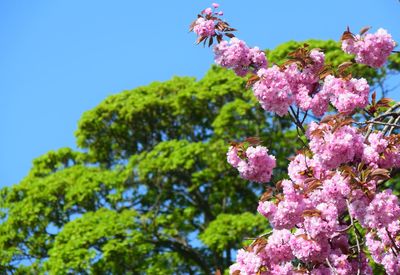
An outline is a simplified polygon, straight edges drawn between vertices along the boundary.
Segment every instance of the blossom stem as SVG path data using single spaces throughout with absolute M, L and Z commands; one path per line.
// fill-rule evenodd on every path
M 350 219 L 351 223 L 351 224 L 354 228 L 355 233 L 355 237 L 357 246 L 358 262 L 358 266 L 357 275 L 360 275 L 361 265 L 361 250 L 360 243 L 358 238 L 359 232 L 357 228 L 355 227 L 353 218 L 351 214 L 349 201 L 350 200 L 346 199 L 346 202 Z

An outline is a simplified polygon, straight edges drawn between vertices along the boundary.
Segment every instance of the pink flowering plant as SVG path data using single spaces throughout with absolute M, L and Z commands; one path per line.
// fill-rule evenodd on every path
M 197 41 L 213 47 L 216 63 L 246 78 L 262 108 L 279 116 L 289 116 L 297 130 L 301 149 L 290 161 L 287 178 L 269 185 L 277 161 L 258 138 L 248 138 L 243 142 L 232 142 L 227 154 L 227 160 L 239 173 L 241 177 L 250 181 L 266 184 L 266 192 L 261 196 L 257 209 L 259 213 L 269 220 L 272 230 L 255 238 L 249 246 L 238 251 L 236 261 L 230 268 L 230 274 L 240 275 L 263 274 L 372 274 L 372 263 L 381 265 L 388 274 L 400 274 L 400 212 L 399 199 L 385 183 L 389 181 L 394 171 L 400 167 L 400 135 L 394 133 L 399 126 L 400 105 L 387 98 L 377 99 L 365 78 L 354 78 L 349 71 L 354 62 L 349 60 L 335 68 L 325 62 L 325 55 L 321 49 L 310 49 L 306 44 L 288 55 L 287 61 L 280 65 L 268 63 L 264 52 L 255 47 L 250 47 L 231 33 L 235 30 L 220 18 L 223 13 L 217 10 L 219 4 L 213 4 L 213 8 L 205 8 L 189 28 L 198 35 Z M 381 28 L 375 33 L 369 33 L 366 27 L 357 36 L 346 29 L 341 39 L 343 52 L 354 55 L 354 61 L 375 68 L 383 66 L 396 45 L 390 34 Z M 225 36 L 231 40 L 224 40 Z

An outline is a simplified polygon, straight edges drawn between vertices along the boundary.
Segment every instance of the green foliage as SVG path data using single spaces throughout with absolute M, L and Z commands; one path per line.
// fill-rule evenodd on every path
M 232 262 L 231 253 L 242 245 L 243 238 L 256 236 L 267 231 L 267 224 L 263 217 L 254 215 L 258 198 L 265 186 L 240 179 L 236 171 L 225 162 L 229 141 L 257 135 L 277 158 L 278 166 L 274 173 L 273 182 L 284 177 L 289 156 L 298 148 L 296 132 L 286 118 L 276 118 L 262 110 L 250 90 L 245 89 L 245 81 L 231 72 L 214 66 L 200 81 L 187 77 L 177 77 L 165 82 L 158 82 L 110 96 L 93 109 L 83 114 L 76 132 L 77 142 L 81 152 L 66 148 L 50 152 L 34 160 L 32 170 L 19 184 L 0 190 L 0 274 L 203 274 L 211 274 L 215 269 L 225 270 Z M 328 49 L 327 59 L 333 62 L 341 62 L 350 58 L 339 51 L 335 42 L 307 41 L 311 46 Z M 296 46 L 296 42 L 289 42 L 268 53 L 270 61 L 280 63 L 284 55 Z M 384 70 L 377 72 L 366 69 L 365 74 L 374 79 L 385 77 Z M 396 67 L 396 60 L 388 65 Z
M 240 214 L 220 214 L 215 220 L 211 222 L 207 228 L 199 237 L 201 241 L 214 251 L 222 252 L 228 248 L 233 248 L 237 249 L 243 246 L 242 242 L 247 237 L 251 236 L 255 237 L 257 233 L 262 232 L 268 228 L 268 221 L 260 215 L 255 215 L 248 212 Z
M 47 265 L 51 274 L 82 273 L 93 273 L 97 274 L 102 273 L 118 274 L 138 272 L 140 267 L 143 268 L 143 261 L 141 260 L 149 251 L 153 249 L 153 245 L 144 242 L 144 238 L 143 233 L 136 229 L 141 225 L 137 224 L 138 217 L 136 212 L 132 210 L 125 210 L 118 212 L 102 208 L 94 212 L 88 212 L 65 225 L 61 232 L 58 233 L 55 239 L 53 247 L 49 250 L 49 260 Z

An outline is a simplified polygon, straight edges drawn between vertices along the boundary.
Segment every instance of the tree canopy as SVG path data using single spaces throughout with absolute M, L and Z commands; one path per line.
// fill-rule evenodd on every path
M 258 107 L 251 91 L 245 88 L 245 81 L 226 70 L 213 66 L 200 81 L 190 77 L 175 77 L 165 82 L 158 82 L 110 96 L 93 109 L 83 114 L 76 132 L 78 151 L 67 148 L 52 151 L 34 160 L 31 172 L 18 184 L 2 189 L 0 195 L 0 273 L 32 274 L 48 272 L 52 274 L 209 274 L 218 269 L 226 269 L 232 262 L 232 253 L 241 246 L 244 238 L 258 235 L 266 231 L 268 224 L 264 218 L 255 214 L 254 202 L 264 189 L 262 185 L 242 180 L 226 162 L 226 152 L 230 141 L 245 137 L 258 136 L 266 143 L 275 156 L 287 156 L 295 153 L 297 134 L 286 118 L 275 118 Z M 389 73 L 400 69 L 397 57 L 393 57 L 387 67 L 378 71 L 359 65 L 354 73 L 366 77 L 378 86 L 385 80 Z M 350 58 L 339 50 L 339 44 L 333 41 L 309 40 L 307 44 L 327 51 L 327 62 L 340 63 Z M 300 43 L 288 42 L 267 53 L 270 62 L 280 63 Z M 273 181 L 283 178 L 288 161 L 279 158 L 278 166 Z

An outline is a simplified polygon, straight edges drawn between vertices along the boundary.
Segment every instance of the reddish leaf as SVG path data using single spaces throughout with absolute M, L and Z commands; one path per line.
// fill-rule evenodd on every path
M 252 75 L 254 76 L 251 76 L 248 80 L 246 84 L 246 88 L 248 88 L 252 86 L 253 84 L 259 80 L 260 80 L 260 77 L 256 75 Z
M 261 143 L 261 139 L 258 137 L 249 137 L 244 140 L 252 145 L 259 145 Z
M 393 100 L 389 98 L 384 98 L 380 99 L 376 104 L 376 107 L 390 107 L 390 105 L 389 104 L 394 101 L 395 100 Z
M 375 90 L 372 94 L 372 104 L 374 105 L 376 102 L 376 92 Z
M 360 31 L 360 36 L 361 36 L 367 32 L 371 27 L 370 26 L 367 26 L 363 27 Z
M 355 38 L 353 34 L 348 30 L 346 30 L 342 35 L 340 40 L 342 41 L 350 39 L 348 40 L 354 40 Z
M 213 43 L 213 37 L 211 36 L 209 40 L 208 46 L 209 46 L 210 48 Z
M 207 38 L 206 36 L 201 36 L 197 39 L 196 44 L 199 44 Z
M 353 63 L 349 61 L 341 63 L 338 67 L 338 70 L 340 74 L 344 73 L 346 69 L 348 69 L 351 65 L 352 67 Z
M 321 216 L 321 211 L 317 210 L 318 209 L 314 209 L 312 210 L 304 210 L 303 214 L 302 215 L 302 216 L 306 216 L 317 217 Z
M 272 189 L 270 189 L 268 190 L 261 195 L 260 200 L 262 202 L 268 201 L 271 197 L 272 197 L 273 193 Z

